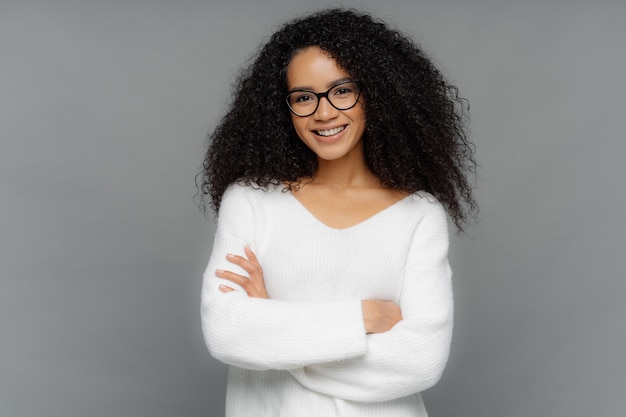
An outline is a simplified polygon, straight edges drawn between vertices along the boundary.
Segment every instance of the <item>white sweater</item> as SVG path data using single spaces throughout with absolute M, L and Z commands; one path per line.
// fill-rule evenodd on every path
M 223 196 L 212 254 L 204 278 L 202 293 L 202 323 L 206 342 L 212 355 L 230 366 L 225 413 L 229 417 L 257 417 L 274 416 L 297 417 L 367 416 L 388 417 L 427 417 L 420 393 L 438 382 L 447 361 L 451 339 L 453 312 L 446 215 L 440 203 L 430 194 L 422 192 L 410 195 L 359 224 L 345 229 L 330 228 L 318 220 L 290 193 L 277 186 L 264 191 L 241 185 L 232 185 Z M 249 245 L 256 254 L 263 269 L 269 299 L 251 298 L 239 287 L 214 275 L 215 268 L 246 273 L 226 260 L 226 253 L 243 254 L 244 245 Z M 399 304 L 404 318 L 388 332 L 366 335 L 360 301 L 365 299 L 391 300 Z M 238 290 L 223 294 L 217 287 L 221 282 Z

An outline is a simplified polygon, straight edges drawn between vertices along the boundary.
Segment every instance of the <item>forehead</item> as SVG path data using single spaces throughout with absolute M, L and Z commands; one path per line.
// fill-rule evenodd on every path
M 323 90 L 328 88 L 339 80 L 349 77 L 349 74 L 342 68 L 337 63 L 327 52 L 316 46 L 311 46 L 300 50 L 293 56 L 287 68 L 286 81 L 288 89 L 299 88 L 303 88 L 317 90 Z

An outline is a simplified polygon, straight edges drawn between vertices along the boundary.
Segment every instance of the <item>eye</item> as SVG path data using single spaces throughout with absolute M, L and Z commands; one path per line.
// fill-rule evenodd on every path
M 294 102 L 305 102 L 309 101 L 313 99 L 311 95 L 309 94 L 298 94 L 293 98 L 295 98 Z
M 308 104 L 313 102 L 317 99 L 316 98 L 311 92 L 305 91 L 295 91 L 297 92 L 292 92 L 289 96 L 289 102 L 292 104 Z
M 338 86 L 337 86 L 333 89 L 331 94 L 334 96 L 338 96 L 340 97 L 345 96 L 352 95 L 355 93 L 356 89 L 355 85 L 352 83 L 345 83 L 347 84 L 342 84 Z

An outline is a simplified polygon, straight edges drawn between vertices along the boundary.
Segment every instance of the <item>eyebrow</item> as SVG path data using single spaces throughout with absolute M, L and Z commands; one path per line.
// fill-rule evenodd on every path
M 342 78 L 329 82 L 326 86 L 327 88 L 331 88 L 336 85 L 339 84 L 346 82 L 352 81 L 354 80 L 350 77 L 342 77 Z M 300 91 L 298 90 L 314 91 L 313 87 L 309 86 L 296 86 L 289 90 L 290 91 Z

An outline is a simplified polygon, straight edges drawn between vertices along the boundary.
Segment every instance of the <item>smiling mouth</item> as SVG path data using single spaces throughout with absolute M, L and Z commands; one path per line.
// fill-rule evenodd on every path
M 344 126 L 340 126 L 332 129 L 326 130 L 317 130 L 315 131 L 318 135 L 326 137 L 335 135 L 343 131 L 347 127 L 345 124 Z

